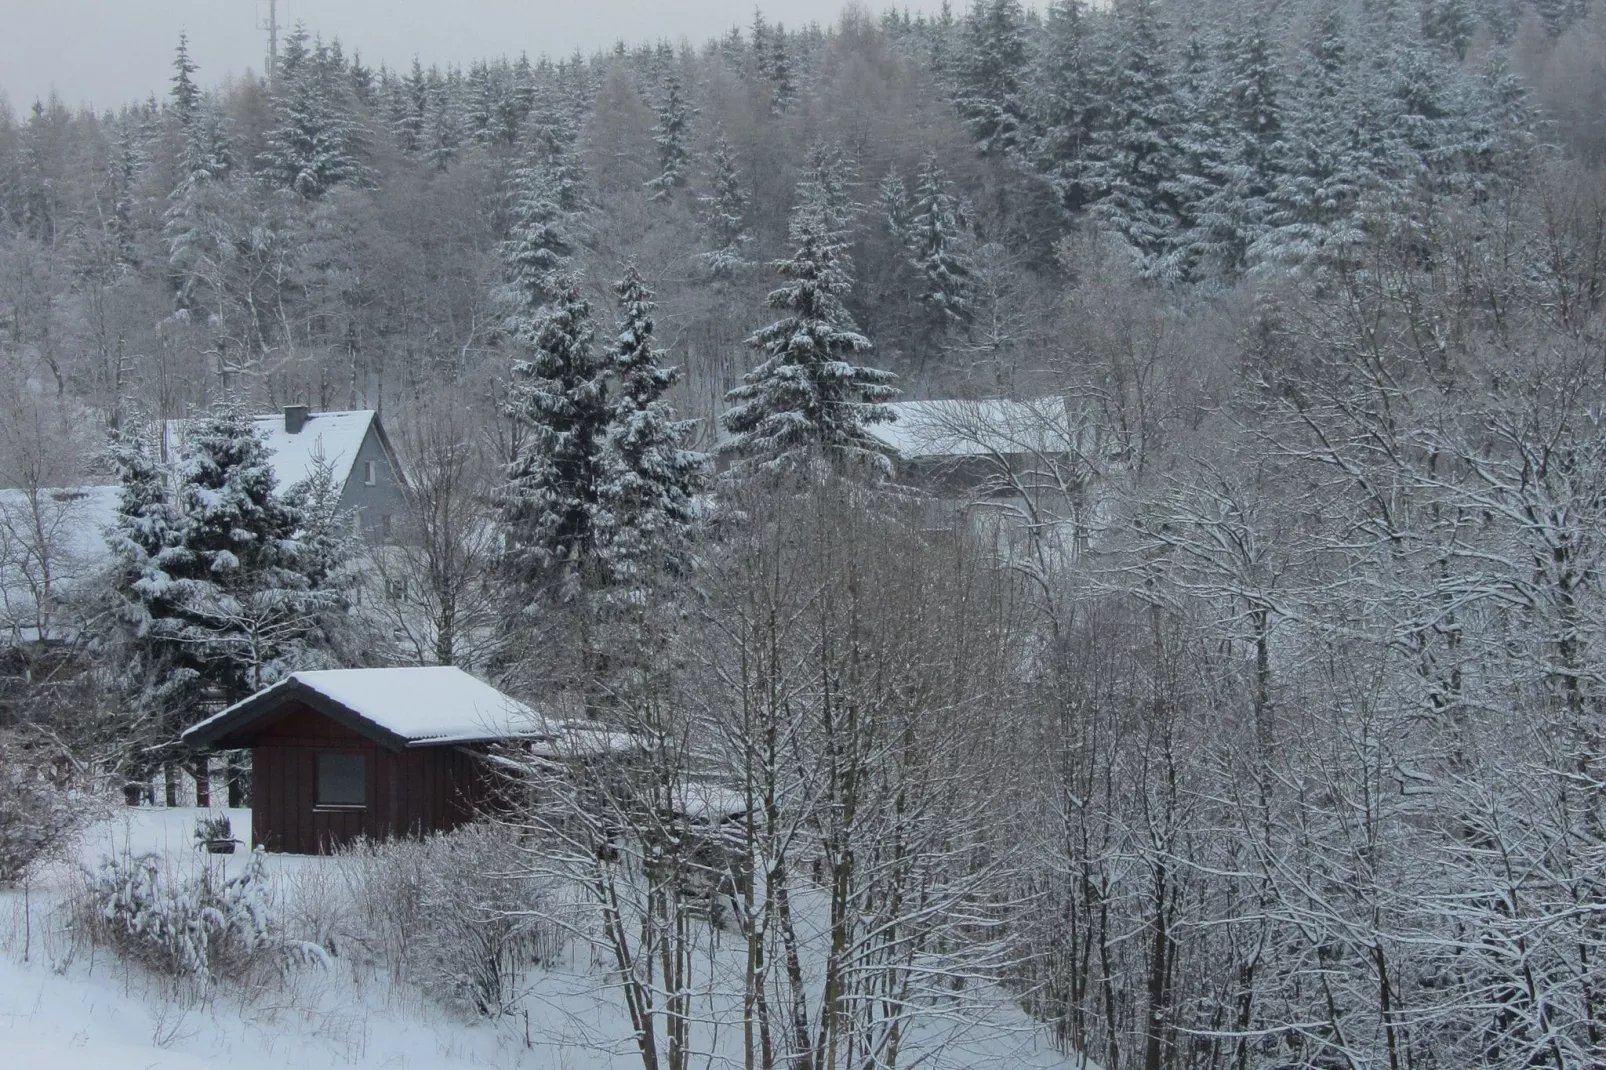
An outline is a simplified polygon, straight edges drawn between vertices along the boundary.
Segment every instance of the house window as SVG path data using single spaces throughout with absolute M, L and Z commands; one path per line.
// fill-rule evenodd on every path
M 359 754 L 321 753 L 316 756 L 317 764 L 317 805 L 335 807 L 362 807 L 366 805 L 366 756 Z
M 363 480 L 365 485 L 372 486 L 376 484 L 376 464 L 372 461 L 365 461 L 363 464 L 363 471 L 364 475 Z
M 392 518 L 391 514 L 381 514 L 381 533 L 383 538 L 387 540 L 392 537 Z

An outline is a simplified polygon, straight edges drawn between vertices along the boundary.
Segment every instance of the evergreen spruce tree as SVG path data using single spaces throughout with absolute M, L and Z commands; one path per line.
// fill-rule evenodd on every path
M 115 558 L 116 623 L 120 638 L 118 685 L 129 721 L 123 733 L 129 745 L 128 773 L 131 780 L 142 781 L 179 756 L 177 740 L 189 714 L 198 704 L 203 680 L 188 649 L 178 642 L 180 594 L 175 586 L 189 560 L 175 546 L 180 523 L 171 495 L 171 473 L 158 457 L 157 432 L 134 424 L 113 438 L 108 454 L 120 484 L 118 514 L 106 538 Z
M 1024 19 L 1019 0 L 985 0 L 974 8 L 966 23 L 966 54 L 956 95 L 958 109 L 967 122 L 979 152 L 984 155 L 1005 155 L 1019 150 L 1026 135 L 1026 106 L 1021 82 L 1026 66 Z
M 359 52 L 354 52 L 349 71 L 349 82 L 352 96 L 362 107 L 371 111 L 376 106 L 378 99 L 376 91 L 375 72 L 363 64 Z
M 230 409 L 184 423 L 177 462 L 161 464 L 150 436 L 119 438 L 111 452 L 122 486 L 118 516 L 110 541 L 118 560 L 119 615 L 127 653 L 123 689 L 149 761 L 168 764 L 180 757 L 176 741 L 181 728 L 199 718 L 203 701 L 234 702 L 296 669 L 328 666 L 342 602 L 334 577 L 343 571 L 349 544 L 322 530 L 310 546 L 302 508 L 277 496 L 267 451 L 249 417 Z
M 908 245 L 912 213 L 907 187 L 895 170 L 890 170 L 878 185 L 879 206 L 888 232 L 900 247 Z
M 851 243 L 861 209 L 852 194 L 858 179 L 857 169 L 836 142 L 816 141 L 809 149 L 805 168 L 798 185 L 797 192 L 799 204 L 816 214 L 830 242 L 845 254 L 832 258 L 833 265 L 844 266 L 851 263 L 844 251 Z M 852 289 L 850 278 L 843 292 Z
M 457 103 L 459 95 L 448 80 L 431 87 L 430 93 L 431 101 L 427 114 L 421 149 L 422 158 L 438 172 L 446 172 L 458 158 L 464 138 L 464 123 Z
M 1189 115 L 1179 142 L 1180 172 L 1184 180 L 1178 196 L 1187 255 L 1177 274 L 1188 279 L 1202 274 L 1220 279 L 1235 278 L 1247 265 L 1250 249 L 1264 237 L 1272 212 L 1271 198 L 1279 180 L 1277 169 L 1284 152 L 1278 77 L 1262 24 L 1264 16 L 1255 16 L 1235 37 L 1212 89 L 1178 94 Z
M 689 566 L 691 535 L 695 519 L 692 499 L 703 479 L 707 458 L 684 448 L 696 421 L 678 421 L 664 396 L 678 378 L 678 370 L 662 366 L 663 352 L 654 348 L 653 294 L 633 264 L 615 288 L 619 300 L 620 320 L 613 345 L 607 350 L 608 362 L 618 385 L 609 403 L 604 474 L 601 501 L 608 524 L 601 551 L 606 580 L 627 602 L 640 603 L 648 598 L 655 574 L 682 574 Z
M 308 662 L 309 639 L 318 632 L 318 619 L 329 607 L 329 591 L 317 588 L 301 567 L 300 512 L 275 494 L 274 475 L 268 453 L 250 418 L 234 408 L 187 422 L 176 472 L 178 527 L 176 546 L 185 567 L 176 583 L 180 595 L 181 643 L 200 656 L 204 684 L 227 701 L 236 701 Z
M 685 184 L 688 158 L 687 147 L 689 115 L 678 76 L 671 72 L 664 77 L 663 97 L 657 111 L 657 120 L 652 133 L 658 154 L 659 174 L 646 184 L 653 192 L 653 200 L 672 201 L 676 189 Z
M 590 308 L 573 277 L 564 273 L 551 281 L 556 296 L 522 340 L 530 356 L 514 363 L 503 409 L 519 430 L 518 451 L 506 469 L 507 482 L 502 508 L 508 568 L 529 606 L 544 596 L 566 601 L 598 585 L 600 536 L 612 527 L 601 499 L 609 409 L 605 364 L 593 351 L 594 330 Z
M 1175 188 L 1178 174 L 1177 141 L 1180 131 L 1180 114 L 1164 59 L 1165 50 L 1152 0 L 1127 0 L 1116 7 L 1117 55 L 1107 98 L 1110 113 L 1081 178 L 1096 199 L 1092 211 L 1105 227 L 1125 240 L 1142 275 L 1166 278 L 1176 267 L 1170 254 L 1178 243 L 1182 222 Z
M 402 152 L 409 155 L 418 153 L 423 145 L 426 115 L 428 108 L 428 84 L 420 59 L 415 55 L 409 75 L 398 83 L 397 89 L 392 98 L 392 131 Z
M 769 77 L 771 82 L 771 114 L 778 115 L 786 113 L 794 102 L 797 93 L 791 61 L 788 52 L 787 34 L 783 26 L 777 24 L 770 35 Z
M 292 190 L 305 199 L 314 200 L 338 185 L 366 183 L 370 173 L 359 157 L 360 143 L 353 123 L 346 112 L 339 85 L 330 78 L 334 64 L 325 48 L 309 49 L 307 31 L 299 25 L 287 43 L 276 82 L 273 102 L 275 125 L 267 134 L 267 148 L 258 158 L 259 171 L 273 185 Z
M 750 239 L 745 230 L 747 197 L 743 189 L 733 148 L 722 132 L 714 141 L 706 174 L 707 189 L 698 199 L 712 247 L 701 256 L 709 266 L 711 275 L 717 279 L 726 278 L 747 264 L 742 251 Z
M 907 229 L 907 248 L 913 265 L 922 278 L 920 298 L 940 327 L 969 323 L 974 317 L 972 268 L 960 248 L 962 237 L 962 206 L 949 191 L 946 175 L 939 166 L 936 152 L 928 151 L 920 171 L 913 209 Z
M 1356 237 L 1354 213 L 1372 164 L 1356 150 L 1361 141 L 1355 124 L 1360 113 L 1351 86 L 1345 30 L 1337 9 L 1331 7 L 1319 22 L 1301 60 L 1285 111 L 1284 134 L 1274 183 L 1267 193 L 1267 228 L 1250 248 L 1250 259 L 1266 267 L 1305 265 L 1323 257 L 1328 249 L 1346 244 Z
M 1458 61 L 1464 61 L 1477 29 L 1477 21 L 1472 10 L 1470 0 L 1424 0 L 1421 13 L 1423 37 L 1448 50 Z
M 1043 37 L 1028 93 L 1033 135 L 1029 153 L 1038 168 L 1044 173 L 1066 210 L 1080 211 L 1089 198 L 1080 178 L 1084 158 L 1102 120 L 1095 70 L 1096 49 L 1092 37 L 1089 17 L 1084 0 L 1055 0 L 1048 8 Z
M 856 364 L 856 357 L 872 348 L 868 339 L 860 333 L 844 303 L 852 284 L 851 263 L 821 183 L 805 192 L 788 228 L 796 253 L 773 264 L 787 282 L 768 296 L 767 306 L 782 311 L 784 317 L 752 335 L 747 341 L 763 358 L 744 378 L 744 383 L 727 393 L 722 425 L 730 437 L 721 449 L 737 458 L 736 470 L 787 471 L 806 467 L 818 453 L 833 464 L 867 464 L 879 474 L 891 469 L 884 451 L 867 427 L 893 418 L 885 403 L 897 396 L 891 373 Z
M 173 64 L 175 72 L 169 97 L 173 111 L 177 118 L 181 130 L 187 131 L 196 115 L 200 104 L 201 94 L 192 77 L 198 69 L 189 56 L 187 42 L 187 33 L 181 32 Z
M 538 313 L 559 291 L 558 277 L 572 251 L 568 228 L 570 214 L 562 209 L 559 182 L 547 165 L 529 160 L 510 177 L 511 221 L 508 237 L 497 248 L 504 267 L 505 291 L 513 330 L 533 334 Z

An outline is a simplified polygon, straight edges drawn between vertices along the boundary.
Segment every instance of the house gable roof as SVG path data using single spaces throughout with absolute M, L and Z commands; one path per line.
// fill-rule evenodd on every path
M 275 478 L 275 491 L 281 495 L 291 486 L 313 475 L 319 456 L 331 467 L 337 485 L 343 488 L 352 479 L 362 444 L 373 427 L 399 481 L 406 482 L 393 450 L 374 409 L 307 413 L 301 431 L 288 432 L 283 414 L 253 416 L 251 421 L 267 449 Z M 171 456 L 181 447 L 186 420 L 170 420 L 166 425 L 167 445 Z
M 536 711 L 453 666 L 301 671 L 189 728 L 180 737 L 190 746 L 211 746 L 295 704 L 302 704 L 393 750 L 451 744 L 511 739 L 538 739 L 558 730 Z

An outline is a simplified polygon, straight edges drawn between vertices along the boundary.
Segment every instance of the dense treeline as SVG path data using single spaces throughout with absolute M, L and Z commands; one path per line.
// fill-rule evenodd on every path
M 0 317 L 6 481 L 24 488 L 93 480 L 105 435 L 216 405 L 384 406 L 416 477 L 409 538 L 373 563 L 387 582 L 359 612 L 398 638 L 397 659 L 467 664 L 530 696 L 556 694 L 651 741 L 666 798 L 713 762 L 754 804 L 740 841 L 747 881 L 732 895 L 751 967 L 743 980 L 753 1065 L 895 1064 L 909 1016 L 983 980 L 1001 981 L 1068 1046 L 1108 1067 L 1598 1067 L 1606 1057 L 1606 680 L 1602 676 L 1606 242 L 1605 7 L 1553 0 L 1052 3 L 1043 11 L 992 0 L 936 19 L 850 11 L 830 29 L 755 22 L 709 44 L 390 72 L 298 31 L 274 79 L 203 88 L 181 45 L 168 97 L 99 117 L 45 102 L 0 124 Z M 978 461 L 969 521 L 955 527 L 901 487 L 867 434 L 896 388 L 906 397 L 1051 397 L 1026 465 Z M 695 973 L 687 934 L 708 869 L 681 837 L 624 805 L 607 819 L 661 852 L 628 881 L 577 838 L 573 860 L 605 903 L 632 1013 L 666 1025 L 687 1059 L 686 1009 L 654 982 L 652 959 Z M 800 966 L 791 894 L 822 897 L 824 966 Z M 594 791 L 542 832 L 598 812 Z M 628 956 L 625 913 L 652 951 Z M 731 463 L 717 479 L 700 452 L 723 448 Z

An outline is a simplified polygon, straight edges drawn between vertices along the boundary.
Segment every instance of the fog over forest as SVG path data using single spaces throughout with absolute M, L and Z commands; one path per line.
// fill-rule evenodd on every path
M 631 1024 L 609 1042 L 646 1068 L 974 1066 L 939 1026 L 1010 1011 L 1074 1066 L 1112 1070 L 1599 1069 L 1606 1054 L 1606 0 L 976 0 L 932 15 L 849 6 L 833 24 L 784 25 L 766 10 L 714 41 L 622 43 L 598 54 L 489 56 L 467 65 L 374 66 L 312 22 L 287 30 L 267 76 L 199 69 L 178 39 L 167 92 L 108 111 L 75 111 L 52 96 L 0 114 L 0 883 L 39 871 L 105 806 L 252 802 L 248 763 L 180 740 L 203 717 L 307 670 L 455 665 L 591 740 L 578 750 L 491 749 L 511 799 L 417 866 L 541 876 L 540 893 L 474 886 L 479 921 L 440 921 L 429 965 L 394 965 L 396 977 L 426 978 L 485 926 L 571 905 L 560 936 L 592 946 L 598 989 Z M 317 414 L 375 410 L 398 487 L 395 511 L 352 516 L 334 456 L 277 485 L 263 426 L 295 432 L 301 405 Z M 556 961 L 510 928 L 502 980 L 439 997 L 474 1019 L 524 1014 L 512 978 Z M 714 789 L 740 801 L 722 826 L 685 800 Z

